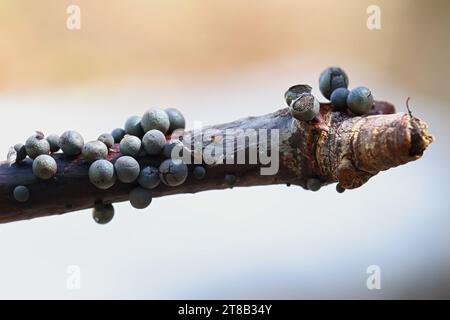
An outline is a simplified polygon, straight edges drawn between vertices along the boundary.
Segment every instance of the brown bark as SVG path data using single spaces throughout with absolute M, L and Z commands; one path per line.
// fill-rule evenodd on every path
M 190 176 L 185 183 L 177 187 L 169 187 L 162 184 L 155 189 L 150 191 L 153 197 L 158 197 L 182 193 L 193 193 L 208 190 L 229 188 L 224 179 L 225 173 L 234 174 L 237 178 L 235 186 L 250 186 L 276 184 L 292 184 L 306 188 L 306 183 L 309 178 L 319 178 L 323 185 L 339 182 L 341 186 L 347 189 L 357 188 L 379 172 L 420 158 L 424 150 L 432 141 L 432 137 L 428 134 L 426 124 L 415 118 L 403 113 L 395 113 L 394 108 L 390 103 L 376 102 L 374 108 L 369 116 L 357 117 L 334 111 L 330 104 L 321 104 L 320 116 L 310 122 L 300 122 L 291 117 L 288 108 L 260 117 L 251 117 L 225 124 L 209 127 L 218 130 L 214 137 L 203 138 L 203 147 L 212 141 L 220 141 L 225 135 L 225 129 L 280 129 L 280 165 L 278 173 L 274 175 L 260 175 L 260 164 L 218 164 L 206 166 L 208 176 L 203 180 L 197 180 Z M 129 191 L 137 184 L 125 184 L 118 182 L 108 190 L 98 190 L 89 182 L 87 174 L 89 165 L 82 157 L 68 157 L 62 154 L 54 154 L 58 167 L 57 177 L 48 181 L 41 181 L 34 177 L 31 167 L 32 160 L 28 159 L 19 164 L 0 163 L 0 223 L 15 221 L 69 212 L 93 207 L 95 202 L 100 200 L 106 203 L 113 203 L 127 200 Z M 25 203 L 15 202 L 12 193 L 16 185 L 27 185 L 30 191 L 30 199 Z M 143 157 L 138 159 L 141 165 L 149 163 L 157 165 L 162 159 Z M 108 158 L 113 161 L 120 155 L 117 144 L 110 152 Z M 198 133 L 184 132 L 186 138 Z M 259 147 L 248 144 L 246 148 Z

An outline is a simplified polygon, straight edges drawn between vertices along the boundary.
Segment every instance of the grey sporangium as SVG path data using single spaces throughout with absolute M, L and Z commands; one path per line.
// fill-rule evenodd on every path
M 14 199 L 19 202 L 24 202 L 28 201 L 30 194 L 29 189 L 25 186 L 21 185 L 14 187 L 13 193 Z
M 152 201 L 152 197 L 150 191 L 146 189 L 139 187 L 135 187 L 137 188 L 132 189 L 129 194 L 129 199 L 130 203 L 134 208 L 139 209 L 143 209 L 149 206 Z
M 319 80 L 319 88 L 321 92 L 325 98 L 329 99 L 333 91 L 338 88 L 348 88 L 349 81 L 347 75 L 344 70 L 338 67 L 329 67 L 323 71 L 320 75 Z
M 166 133 L 169 129 L 170 123 L 168 114 L 164 110 L 157 108 L 153 108 L 146 111 L 142 117 L 141 123 L 142 129 L 143 127 L 144 133 L 154 129 L 161 131 L 162 133 Z
M 55 153 L 59 151 L 60 149 L 60 139 L 59 135 L 55 134 L 51 134 L 46 137 L 46 139 L 50 146 L 50 151 L 51 153 Z
M 121 140 L 120 145 L 120 152 L 124 155 L 128 155 L 133 157 L 137 157 L 139 154 L 141 150 L 142 144 L 141 140 L 137 137 L 132 135 L 127 135 Z
M 97 140 L 93 141 L 92 141 L 85 143 L 82 149 L 82 154 L 84 158 L 88 161 L 93 161 L 106 158 L 108 154 L 108 149 L 106 145 L 102 142 Z
M 233 187 L 235 184 L 237 180 L 237 179 L 236 175 L 232 174 L 226 174 L 224 178 L 225 183 L 231 187 Z
M 347 98 L 350 92 L 347 88 L 338 88 L 332 92 L 331 97 L 331 102 L 334 107 L 338 110 L 343 111 L 348 108 L 347 107 Z
M 304 84 L 300 84 L 292 86 L 285 92 L 285 93 L 284 97 L 287 105 L 291 106 L 292 101 L 296 100 L 301 94 L 306 93 L 311 93 L 312 87 L 308 85 Z
M 102 159 L 94 161 L 90 166 L 88 173 L 89 179 L 92 184 L 98 188 L 103 190 L 108 189 L 114 185 L 116 180 L 116 177 L 113 164 L 107 160 Z
M 92 214 L 94 221 L 99 224 L 103 225 L 108 223 L 113 219 L 115 211 L 113 205 L 111 204 L 96 203 L 93 209 Z
M 159 173 L 158 168 L 157 168 L 153 166 L 144 166 L 146 167 L 142 168 L 139 174 L 138 180 L 138 184 L 144 188 L 149 189 L 153 189 L 157 187 L 160 183 Z
M 165 136 L 161 131 L 156 129 L 153 129 L 146 132 L 142 140 L 143 147 L 147 154 L 152 155 L 156 155 L 160 154 L 166 142 Z
M 206 171 L 204 167 L 202 166 L 195 166 L 192 173 L 195 179 L 200 180 L 204 179 L 205 175 L 206 175 Z
M 167 114 L 169 118 L 169 122 L 170 124 L 167 133 L 170 134 L 176 130 L 183 129 L 185 129 L 185 119 L 183 115 L 178 109 L 174 108 L 168 108 L 164 110 Z
M 25 143 L 25 149 L 28 156 L 33 159 L 40 155 L 49 154 L 50 152 L 50 146 L 49 142 L 45 139 L 43 133 L 39 132 L 36 132 L 36 133 L 28 138 Z
M 131 183 L 135 181 L 138 177 L 140 173 L 140 168 L 139 164 L 133 157 L 129 156 L 122 156 L 115 161 L 114 166 L 118 180 L 124 183 Z
M 180 185 L 185 182 L 188 175 L 188 170 L 187 165 L 178 159 L 165 159 L 161 164 L 159 168 L 160 176 L 161 181 L 165 184 L 169 186 L 176 186 Z
M 17 143 L 19 144 L 14 145 L 14 149 L 16 153 L 16 163 L 19 163 L 25 159 L 27 155 L 26 149 L 24 144 L 21 143 Z
M 141 125 L 141 117 L 139 116 L 130 116 L 126 121 L 124 126 L 124 130 L 126 134 L 132 135 L 137 137 L 142 138 L 144 132 Z
M 116 128 L 112 130 L 111 134 L 114 139 L 114 143 L 120 143 L 120 142 L 126 134 L 124 129 L 120 128 Z
M 57 172 L 57 164 L 53 157 L 52 157 L 48 155 L 40 155 L 34 159 L 32 165 L 32 170 L 35 176 L 43 180 L 47 180 L 55 176 Z
M 111 149 L 113 146 L 115 142 L 115 140 L 111 133 L 103 133 L 96 139 L 99 141 L 100 141 L 105 144 L 108 149 Z
M 309 121 L 315 118 L 318 113 L 319 113 L 320 109 L 320 105 L 317 99 L 310 93 L 303 93 L 295 100 L 291 103 L 290 110 L 292 116 L 298 120 L 303 121 Z
M 63 133 L 60 138 L 60 145 L 62 150 L 66 155 L 73 156 L 80 154 L 82 150 L 82 148 L 84 144 L 84 140 L 82 136 L 78 132 L 71 130 L 70 130 Z
M 315 178 L 309 178 L 307 181 L 307 189 L 313 191 L 317 191 L 321 189 L 322 183 L 319 179 Z
M 351 90 L 347 98 L 347 103 L 348 107 L 352 112 L 353 114 L 358 115 L 363 115 L 369 112 L 373 105 L 374 100 L 370 90 L 368 88 L 360 86 L 355 88 Z

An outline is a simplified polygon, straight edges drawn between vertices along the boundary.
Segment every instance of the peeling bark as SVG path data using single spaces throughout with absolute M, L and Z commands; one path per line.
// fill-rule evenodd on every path
M 425 149 L 433 140 L 427 130 L 427 125 L 418 119 L 402 113 L 394 114 L 395 110 L 391 104 L 377 101 L 369 115 L 361 117 L 353 117 L 349 114 L 333 111 L 331 104 L 321 104 L 320 115 L 310 122 L 299 122 L 291 116 L 287 108 L 261 117 L 251 117 L 224 124 L 208 127 L 216 131 L 215 136 L 203 137 L 202 148 L 214 141 L 223 138 L 227 129 L 279 129 L 280 146 L 279 151 L 280 166 L 276 175 L 260 175 L 261 164 L 225 164 L 217 163 L 206 165 L 207 175 L 204 180 L 197 180 L 190 175 L 185 183 L 177 187 L 169 187 L 162 184 L 149 192 L 155 197 L 184 193 L 193 193 L 209 190 L 230 188 L 223 179 L 227 173 L 237 176 L 236 187 L 277 184 L 287 184 L 298 185 L 306 189 L 308 178 L 317 178 L 325 185 L 338 182 L 344 189 L 353 189 L 362 185 L 379 172 L 419 159 Z M 29 158 L 19 164 L 0 163 L 0 223 L 8 222 L 64 213 L 93 207 L 96 202 L 113 203 L 127 200 L 129 191 L 137 185 L 118 182 L 109 190 L 99 190 L 89 182 L 87 173 L 89 165 L 81 156 L 71 157 L 61 154 L 53 154 L 59 168 L 56 177 L 48 181 L 41 181 L 34 177 L 31 167 L 32 162 Z M 26 185 L 30 191 L 30 199 L 25 203 L 16 202 L 13 197 L 13 188 L 18 185 Z M 149 164 L 158 165 L 164 158 L 141 157 L 138 160 L 141 165 Z M 108 154 L 108 159 L 114 162 L 121 155 L 116 144 Z M 198 132 L 185 131 L 182 139 L 192 139 Z M 244 148 L 258 148 L 259 144 L 251 141 Z M 238 150 L 234 149 L 235 157 Z M 198 155 L 192 154 L 198 159 Z

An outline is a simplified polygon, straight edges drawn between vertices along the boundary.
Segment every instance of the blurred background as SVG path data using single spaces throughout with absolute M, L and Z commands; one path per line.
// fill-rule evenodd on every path
M 318 76 L 326 66 L 337 65 L 345 69 L 350 79 L 350 87 L 365 85 L 371 89 L 376 99 L 391 101 L 404 113 L 407 96 L 414 114 L 428 123 L 436 139 L 419 161 L 381 173 L 359 189 L 337 194 L 332 185 L 316 193 L 293 187 L 278 186 L 245 188 L 155 199 L 148 209 L 136 212 L 128 203 L 116 204 L 116 218 L 104 227 L 95 223 L 89 210 L 58 216 L 0 225 L 0 298 L 132 298 L 167 299 L 266 298 L 275 299 L 358 298 L 365 299 L 450 298 L 450 201 L 448 195 L 450 146 L 449 142 L 450 2 L 401 0 L 392 1 L 336 0 L 323 1 L 137 0 L 120 1 L 0 0 L 0 157 L 5 160 L 9 146 L 23 141 L 37 129 L 50 134 L 72 129 L 81 132 L 87 141 L 122 124 L 130 115 L 141 114 L 149 107 L 176 107 L 184 113 L 189 128 L 197 120 L 206 125 L 230 121 L 250 115 L 263 115 L 284 106 L 283 92 L 295 83 L 308 83 L 314 87 L 314 93 L 323 100 L 318 89 Z M 367 290 L 367 267 L 375 264 L 381 269 L 381 290 Z M 367 7 L 376 4 L 381 11 L 381 30 L 367 29 Z M 66 25 L 69 5 L 78 5 L 81 15 L 81 29 L 69 30 Z M 81 288 L 72 290 L 67 286 L 71 265 L 80 271 Z

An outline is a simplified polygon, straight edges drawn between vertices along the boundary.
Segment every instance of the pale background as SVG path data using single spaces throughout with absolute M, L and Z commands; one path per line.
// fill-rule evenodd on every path
M 152 299 L 251 298 L 450 298 L 450 256 L 449 143 L 450 5 L 449 1 L 232 1 L 228 0 L 152 1 L 34 1 L 0 0 L 0 157 L 5 159 L 9 146 L 24 140 L 36 129 L 49 133 L 61 133 L 68 128 L 78 130 L 88 141 L 122 124 L 129 115 L 142 113 L 148 107 L 177 107 L 185 114 L 189 128 L 196 121 L 213 124 L 271 112 L 283 106 L 283 92 L 294 83 L 310 83 L 319 97 L 317 80 L 321 70 L 330 65 L 339 65 L 349 73 L 350 86 L 364 85 L 371 88 L 376 98 L 393 102 L 400 111 L 405 111 L 405 100 L 410 95 L 413 112 L 428 123 L 436 139 L 421 160 L 380 174 L 360 189 L 337 194 L 332 185 L 315 194 L 296 187 L 275 186 L 217 191 L 155 199 L 148 209 L 139 212 L 126 203 L 117 204 L 115 219 L 105 227 L 95 224 L 88 210 L 59 216 L 0 225 L 0 298 L 148 298 Z M 81 7 L 81 31 L 66 30 L 66 8 L 71 3 Z M 382 29 L 371 31 L 366 28 L 366 9 L 371 3 L 381 7 Z M 373 264 L 381 266 L 381 290 L 366 289 L 366 268 Z M 66 284 L 69 265 L 78 265 L 81 271 L 81 290 L 68 290 Z

